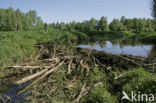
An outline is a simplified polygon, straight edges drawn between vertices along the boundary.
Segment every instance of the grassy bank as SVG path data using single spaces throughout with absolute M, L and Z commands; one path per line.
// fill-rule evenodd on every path
M 54 29 L 51 29 L 47 34 L 42 30 L 25 31 L 13 32 L 0 32 L 0 48 L 1 46 L 0 55 L 0 67 L 4 67 L 9 65 L 18 64 L 28 61 L 32 60 L 36 54 L 37 51 L 35 50 L 34 45 L 35 44 L 40 43 L 51 42 L 56 41 L 60 43 L 76 42 L 82 40 L 86 38 L 86 35 L 80 32 L 74 31 L 70 32 L 62 31 L 58 31 Z

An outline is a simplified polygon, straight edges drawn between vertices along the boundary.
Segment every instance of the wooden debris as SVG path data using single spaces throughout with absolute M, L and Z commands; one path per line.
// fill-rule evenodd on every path
M 126 70 L 132 67 L 144 67 L 150 69 L 154 69 L 156 64 L 156 60 L 150 58 L 138 57 L 127 55 L 116 55 L 98 51 L 94 50 L 90 51 L 89 49 L 80 49 L 77 52 L 75 48 L 73 48 L 67 49 L 69 48 L 64 49 L 60 47 L 54 47 L 50 44 L 45 45 L 43 44 L 39 44 L 35 46 L 40 49 L 39 53 L 37 55 L 36 60 L 30 62 L 24 65 L 10 66 L 5 68 L 8 69 L 17 69 L 22 71 L 27 70 L 36 70 L 34 74 L 29 73 L 28 71 L 26 75 L 30 75 L 25 77 L 24 76 L 20 76 L 23 77 L 14 83 L 16 84 L 20 84 L 25 83 L 31 80 L 32 80 L 32 83 L 27 87 L 25 89 L 32 87 L 36 84 L 42 83 L 44 79 L 48 78 L 48 82 L 44 82 L 45 84 L 49 83 L 49 78 L 50 80 L 52 79 L 47 76 L 53 77 L 52 73 L 56 73 L 57 74 L 60 68 L 63 67 L 65 68 L 63 72 L 68 74 L 65 75 L 70 77 L 71 81 L 70 79 L 67 83 L 65 83 L 61 85 L 67 84 L 66 88 L 72 91 L 75 90 L 77 84 L 77 77 L 75 77 L 81 74 L 83 74 L 86 78 L 89 73 L 92 70 L 97 66 L 100 67 L 105 70 L 105 71 L 113 74 L 113 79 L 119 79 L 126 75 L 128 73 L 126 72 L 124 73 L 114 77 L 113 71 L 118 67 L 121 67 Z M 78 103 L 82 97 L 86 95 L 91 87 L 87 87 L 87 83 L 82 83 L 84 84 L 79 92 L 71 94 L 69 99 L 74 103 Z M 95 83 L 93 87 L 97 87 L 103 85 L 103 82 L 100 81 L 100 82 L 96 84 Z M 48 91 L 56 91 L 58 87 L 54 87 L 56 88 Z M 45 58 L 40 58 L 44 55 L 48 56 Z M 52 85 L 54 84 L 56 83 L 52 83 Z
M 18 81 L 16 81 L 16 84 L 21 84 L 31 80 L 41 75 L 47 71 L 49 70 L 47 69 L 43 69 L 43 70 L 34 74 L 24 78 Z
M 86 88 L 86 82 L 81 89 L 81 90 L 79 94 L 75 100 L 74 99 L 73 103 L 79 103 L 80 99 L 85 95 L 88 93 L 89 88 Z

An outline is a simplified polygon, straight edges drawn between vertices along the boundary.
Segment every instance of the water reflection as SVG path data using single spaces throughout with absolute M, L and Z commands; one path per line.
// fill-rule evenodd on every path
M 152 57 L 156 58 L 156 45 L 154 45 L 149 53 L 149 56 Z
M 134 43 L 131 45 L 127 44 L 129 45 L 125 45 L 123 42 L 119 44 L 118 42 L 114 42 L 106 41 L 102 43 L 103 44 L 98 43 L 90 45 L 82 44 L 84 45 L 80 45 L 77 47 L 83 48 L 94 49 L 100 51 L 104 51 L 116 54 L 127 54 L 137 56 L 142 56 L 147 57 L 151 56 L 152 57 L 156 57 L 156 46 L 152 45 L 148 45 L 134 44 Z

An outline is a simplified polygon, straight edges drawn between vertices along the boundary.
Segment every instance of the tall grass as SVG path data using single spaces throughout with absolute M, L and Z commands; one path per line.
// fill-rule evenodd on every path
M 27 31 L 9 32 L 0 32 L 0 68 L 10 65 L 20 64 L 24 62 L 29 61 L 33 59 L 35 55 L 37 50 L 34 48 L 34 44 L 39 43 L 57 41 L 61 43 L 68 43 L 72 42 L 73 43 L 78 41 L 79 40 L 86 38 L 86 35 L 83 33 L 74 31 L 70 32 L 66 31 L 61 31 L 51 28 L 47 34 L 43 31 L 45 30 L 37 30 Z

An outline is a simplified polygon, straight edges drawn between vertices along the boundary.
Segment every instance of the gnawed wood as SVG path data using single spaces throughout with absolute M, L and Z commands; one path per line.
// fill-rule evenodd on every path
M 16 84 L 21 84 L 29 81 L 43 74 L 47 71 L 49 70 L 47 69 L 43 69 L 43 70 L 34 74 L 24 78 L 18 81 L 16 81 Z
M 50 68 L 50 66 L 11 66 L 4 68 L 6 69 L 10 69 L 14 68 L 19 69 L 31 69 L 44 68 Z
M 63 65 L 64 61 L 62 62 L 58 65 L 50 70 L 45 72 L 42 76 L 35 81 L 36 82 L 37 82 L 43 79 L 47 76 L 53 72 L 57 71 L 59 68 L 60 67 Z

